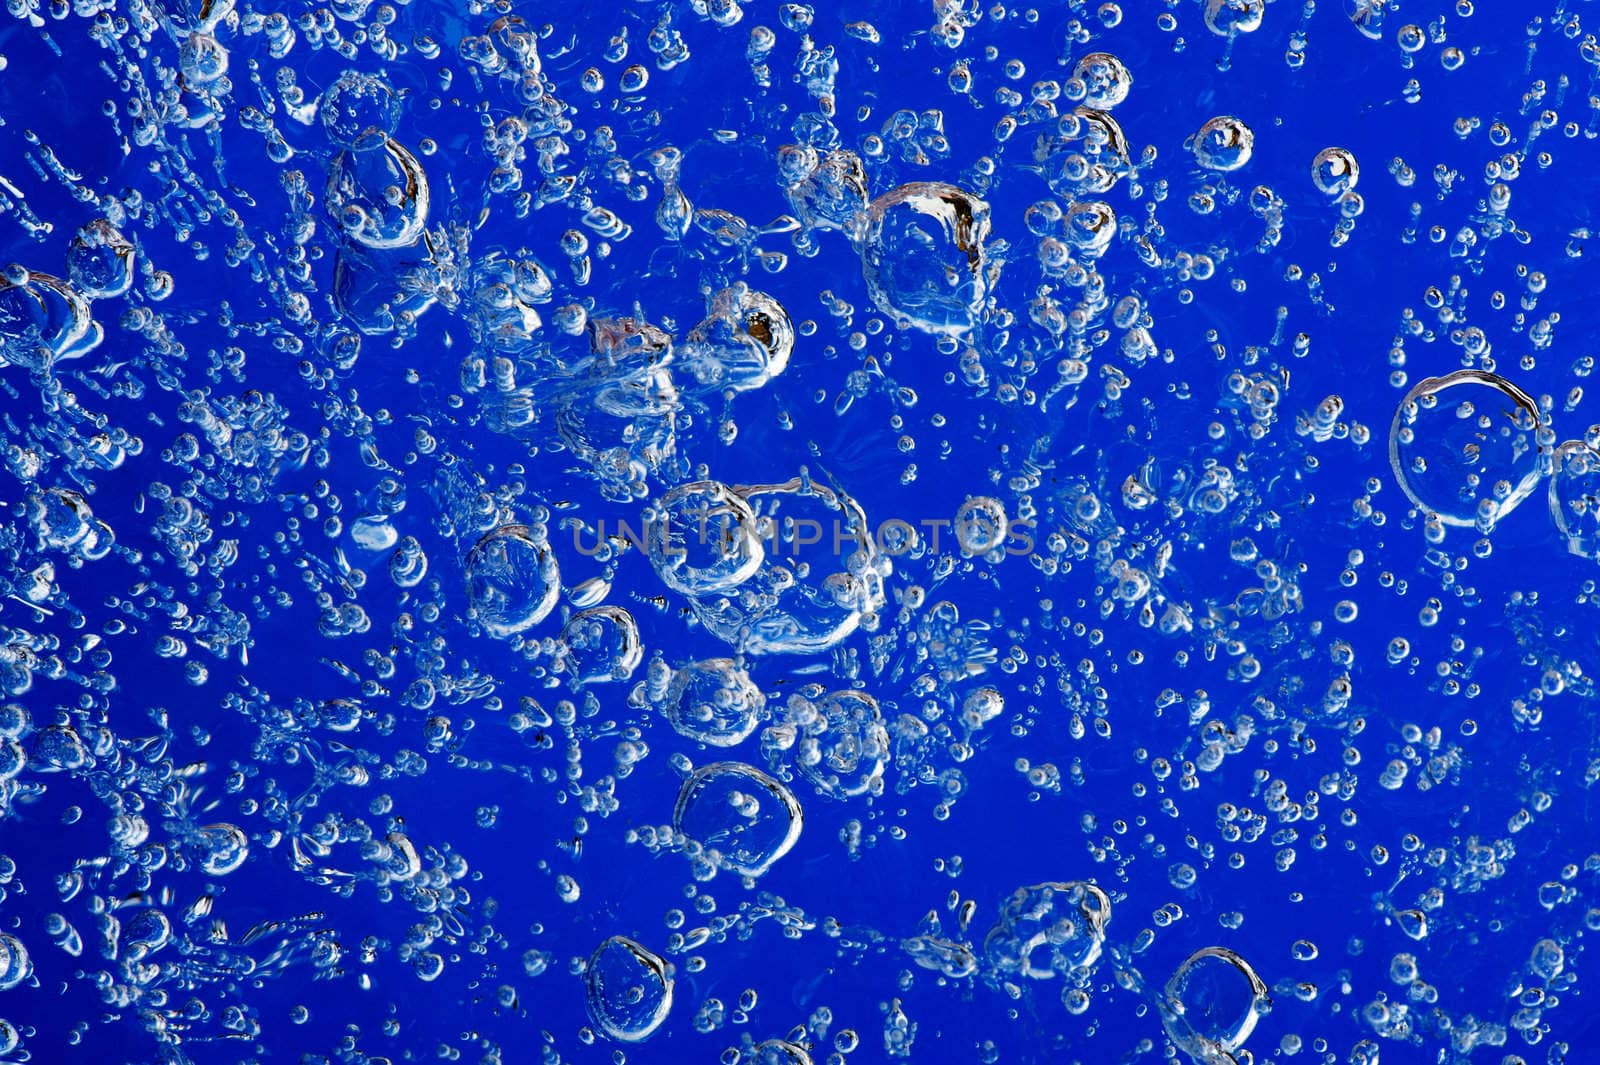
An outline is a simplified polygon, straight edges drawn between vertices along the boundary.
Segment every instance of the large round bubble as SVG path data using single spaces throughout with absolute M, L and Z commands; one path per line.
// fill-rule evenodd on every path
M 508 637 L 525 631 L 541 622 L 556 605 L 560 592 L 560 575 L 555 557 L 544 537 L 526 525 L 511 524 L 500 527 L 483 536 L 468 554 L 464 567 L 471 614 L 490 635 Z
M 983 200 L 955 186 L 936 182 L 911 182 L 872 200 L 868 227 L 862 245 L 863 272 L 869 292 L 877 306 L 901 325 L 933 333 L 964 334 L 980 321 L 991 279 L 984 244 L 989 232 L 989 206 Z
M 1235 1059 L 1231 1056 L 1243 1046 L 1262 1016 L 1272 1008 L 1267 985 L 1241 956 L 1226 948 L 1214 945 L 1195 952 L 1179 966 L 1167 983 L 1158 1005 L 1169 1038 L 1198 1065 L 1210 1065 Z
M 801 805 L 786 785 L 755 767 L 735 762 L 718 762 L 699 768 L 682 784 L 673 813 L 673 827 L 700 846 L 714 866 L 747 877 L 759 877 L 792 848 L 801 834 L 803 819 Z
M 1391 467 L 1399 486 L 1413 504 L 1450 526 L 1489 528 L 1514 509 L 1535 489 L 1541 475 L 1537 430 L 1542 420 L 1535 400 L 1505 378 L 1481 370 L 1461 370 L 1442 377 L 1424 379 L 1412 387 L 1398 407 L 1390 430 L 1389 453 Z
M 673 673 L 664 706 L 666 715 L 679 734 L 711 746 L 730 747 L 739 744 L 755 730 L 765 706 L 765 697 L 738 663 L 729 658 L 715 658 L 692 663 Z
M 673 980 L 671 968 L 666 961 L 629 937 L 614 935 L 602 942 L 589 958 L 584 973 L 588 1009 L 593 1024 L 608 1038 L 622 1042 L 640 1042 L 652 1036 L 670 1014 L 673 1000 Z

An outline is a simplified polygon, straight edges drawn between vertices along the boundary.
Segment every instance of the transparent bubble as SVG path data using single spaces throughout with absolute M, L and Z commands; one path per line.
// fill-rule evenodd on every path
M 1197 161 L 1204 168 L 1221 172 L 1229 172 L 1240 169 L 1248 163 L 1252 155 L 1254 135 L 1250 128 L 1235 116 L 1216 116 L 1204 123 L 1194 139 L 1193 150 Z
M 416 156 L 391 138 L 374 151 L 342 151 L 330 166 L 324 205 L 333 221 L 349 239 L 368 249 L 392 249 L 408 247 L 418 242 L 427 224 L 431 194 L 426 174 Z
M 1382 29 L 1387 7 L 1385 0 L 1344 0 L 1347 13 L 1352 25 L 1364 36 L 1371 40 L 1382 40 Z
M 813 1059 L 806 1049 L 794 1042 L 774 1039 L 757 1044 L 752 1052 L 751 1065 L 812 1065 Z
M 815 702 L 797 694 L 788 701 L 784 721 L 769 730 L 766 744 L 790 751 L 794 764 L 821 794 L 840 799 L 882 792 L 884 768 L 890 756 L 889 735 L 876 700 L 862 691 L 846 690 L 828 694 Z
M 569 669 L 575 682 L 580 684 L 623 681 L 629 678 L 642 660 L 643 650 L 636 621 L 626 609 L 616 606 L 601 606 L 574 614 L 565 625 L 561 633 Z
M 707 480 L 682 485 L 667 493 L 647 518 L 648 549 L 651 562 L 664 583 L 681 594 L 694 597 L 718 594 L 740 586 L 758 571 L 766 554 L 754 512 L 745 498 L 720 482 Z
M 1221 36 L 1253 32 L 1260 28 L 1263 20 L 1266 0 L 1205 0 L 1204 21 L 1209 31 Z
M 189 841 L 196 854 L 200 867 L 207 875 L 222 876 L 234 872 L 244 864 L 249 852 L 249 838 L 239 826 L 226 823 L 217 823 L 199 828 Z
M 1074 76 L 1083 82 L 1087 90 L 1083 102 L 1084 106 L 1091 109 L 1104 111 L 1115 107 L 1126 99 L 1132 86 L 1133 78 L 1126 66 L 1116 56 L 1103 52 L 1093 52 L 1085 55 L 1079 59 L 1074 69 Z
M 74 237 L 67 251 L 68 276 L 78 291 L 92 298 L 113 298 L 126 294 L 132 286 L 134 275 L 134 245 L 106 219 L 101 218 L 84 225 Z
M 1008 533 L 1009 521 L 1003 503 L 991 497 L 979 496 L 966 500 L 957 512 L 954 522 L 954 531 L 961 549 L 969 555 L 984 555 L 1001 546 L 1005 541 Z
M 56 361 L 78 357 L 94 349 L 103 338 L 103 330 L 92 318 L 87 301 L 67 282 L 47 274 L 17 268 L 0 274 L 0 358 L 9 364 L 37 370 L 45 369 Z
M 639 1042 L 649 1038 L 667 1018 L 673 1003 L 673 979 L 671 965 L 627 936 L 615 935 L 603 941 L 589 958 L 584 972 L 589 1015 L 596 1027 L 609 1038 L 621 1042 Z
M 989 205 L 955 186 L 932 182 L 913 182 L 897 188 L 873 200 L 861 251 L 864 277 L 874 302 L 901 325 L 933 333 L 964 334 L 980 321 L 991 280 L 984 244 L 989 232 Z
M 1349 150 L 1338 147 L 1327 147 L 1318 152 L 1312 163 L 1312 179 L 1317 189 L 1325 195 L 1338 197 L 1355 188 L 1359 180 L 1360 171 L 1358 162 Z
M 6 933 L 0 933 L 0 991 L 10 990 L 18 986 L 32 976 L 32 966 L 28 951 L 22 942 L 14 936 Z
M 468 554 L 464 566 L 471 615 L 490 635 L 502 638 L 523 632 L 545 619 L 559 601 L 560 575 L 555 557 L 541 531 L 537 533 L 527 525 L 509 524 L 493 530 L 481 538 Z
M 755 730 L 765 706 L 765 697 L 738 663 L 729 658 L 715 658 L 694 663 L 674 672 L 664 704 L 666 716 L 680 734 L 710 746 L 729 747 L 739 744 Z
M 1079 107 L 1050 123 L 1035 141 L 1033 155 L 1052 191 L 1064 197 L 1102 194 L 1109 191 L 1123 178 L 1133 171 L 1126 137 L 1119 123 L 1106 111 Z
M 1099 887 L 1083 881 L 1051 882 L 1019 888 L 1001 905 L 1000 918 L 985 938 L 984 951 L 989 963 L 1002 973 L 1043 980 L 1091 968 L 1101 955 L 1111 914 L 1111 901 Z
M 1225 947 L 1215 946 L 1200 949 L 1183 962 L 1168 982 L 1158 1003 L 1168 1037 L 1198 1065 L 1211 1065 L 1228 1059 L 1243 1046 L 1263 1014 L 1270 1010 L 1271 1000 L 1266 984 L 1240 956 Z
M 701 596 L 691 604 L 708 631 L 744 652 L 754 654 L 813 654 L 836 646 L 885 604 L 884 577 L 893 570 L 891 560 L 877 550 L 865 515 L 851 498 L 802 477 L 781 484 L 738 487 L 737 495 L 748 502 L 754 521 L 758 563 L 748 581 L 732 592 Z
M 334 145 L 345 150 L 361 152 L 384 147 L 399 124 L 399 99 L 384 80 L 374 75 L 346 70 L 322 94 L 318 107 L 318 115 L 323 131 Z
M 803 819 L 800 803 L 784 784 L 753 766 L 735 762 L 718 762 L 697 769 L 682 785 L 673 812 L 673 828 L 701 846 L 719 867 L 746 877 L 759 877 L 791 849 L 801 834 Z
M 1561 444 L 1556 450 L 1548 491 L 1548 505 L 1556 526 L 1567 539 L 1569 551 L 1576 555 L 1592 558 L 1600 557 L 1600 454 L 1583 441 L 1573 440 Z
M 1500 376 L 1480 370 L 1460 370 L 1445 376 L 1422 380 L 1409 391 L 1397 410 L 1391 427 L 1389 451 L 1391 468 L 1402 491 L 1413 504 L 1451 526 L 1488 528 L 1511 511 L 1536 488 L 1540 475 L 1536 435 L 1541 419 L 1536 402 L 1519 388 Z
M 712 295 L 707 317 L 686 335 L 678 353 L 678 362 L 703 385 L 720 390 L 746 391 L 760 387 L 786 369 L 796 339 L 793 323 L 782 305 L 769 295 L 754 291 L 741 282 Z
M 786 145 L 778 150 L 778 171 L 792 210 L 804 226 L 821 230 L 842 230 L 853 238 L 863 229 L 868 203 L 867 182 L 861 159 L 854 152 L 836 148 L 823 153 L 808 146 Z
M 218 80 L 227 72 L 229 61 L 228 51 L 211 34 L 195 32 L 188 35 L 180 46 L 179 57 L 179 68 L 189 86 L 208 85 Z

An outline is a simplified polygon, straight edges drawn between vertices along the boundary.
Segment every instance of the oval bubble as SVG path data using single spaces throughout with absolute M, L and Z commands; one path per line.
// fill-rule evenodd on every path
M 784 784 L 753 766 L 735 762 L 718 762 L 697 769 L 682 785 L 674 809 L 673 828 L 700 845 L 716 866 L 746 877 L 759 877 L 792 848 L 802 832 L 803 818 L 800 803 Z
M 339 148 L 352 151 L 369 151 L 383 146 L 393 134 L 399 122 L 399 101 L 392 89 L 378 76 L 350 70 L 343 73 L 323 92 L 318 105 L 318 117 L 325 134 Z
M 1051 882 L 1018 888 L 1001 906 L 1000 917 L 985 939 L 984 950 L 988 960 L 1001 974 L 1047 979 L 1087 969 L 1100 958 L 1111 913 L 1111 901 L 1100 887 L 1083 881 Z
M 1079 107 L 1048 124 L 1035 141 L 1033 155 L 1051 189 L 1064 198 L 1103 194 L 1110 190 L 1133 170 L 1126 137 L 1118 122 L 1107 112 L 1084 107 Z
M 28 951 L 21 941 L 8 933 L 0 933 L 0 991 L 10 990 L 18 986 L 31 977 L 33 969 Z
M 1104 52 L 1093 52 L 1080 57 L 1074 69 L 1074 76 L 1085 84 L 1086 94 L 1082 102 L 1088 108 L 1102 111 L 1111 109 L 1126 100 L 1133 83 L 1132 74 L 1118 57 Z
M 785 746 L 792 746 L 796 766 L 821 794 L 840 799 L 882 792 L 884 767 L 890 756 L 890 739 L 877 700 L 862 691 L 848 690 L 830 693 L 814 703 L 798 694 L 789 700 L 785 722 L 774 730 L 788 733 Z
M 664 704 L 666 716 L 680 734 L 710 746 L 731 747 L 743 742 L 755 729 L 765 708 L 765 697 L 738 663 L 729 658 L 716 658 L 693 663 L 673 673 Z
M 1223 115 L 1212 118 L 1203 124 L 1193 140 L 1193 152 L 1200 167 L 1219 172 L 1229 172 L 1240 169 L 1249 162 L 1253 151 L 1254 133 L 1246 124 L 1234 116 Z
M 1549 508 L 1554 522 L 1567 541 L 1569 552 L 1579 557 L 1600 558 L 1600 454 L 1583 441 L 1566 441 L 1556 449 L 1552 474 L 1547 491 Z
M 0 275 L 0 361 L 34 370 L 42 370 L 59 360 L 75 358 L 95 349 L 103 338 L 103 329 L 92 319 L 88 302 L 67 282 L 44 273 L 13 268 Z
M 885 604 L 883 581 L 892 571 L 892 561 L 876 548 L 864 513 L 851 498 L 799 476 L 782 484 L 737 487 L 734 491 L 748 503 L 756 517 L 754 541 L 764 554 L 754 574 L 732 594 L 702 596 L 691 603 L 698 617 L 710 632 L 747 654 L 818 653 L 839 644 Z
M 201 827 L 190 840 L 191 847 L 196 851 L 200 867 L 207 875 L 222 876 L 234 872 L 243 865 L 248 856 L 250 839 L 240 827 L 226 823 L 218 823 Z
M 746 582 L 761 566 L 765 553 L 754 512 L 745 498 L 723 483 L 706 480 L 682 485 L 667 493 L 646 517 L 646 548 L 654 568 L 664 583 L 681 594 L 696 597 L 729 591 Z
M 773 298 L 739 283 L 713 294 L 706 318 L 689 332 L 678 352 L 680 364 L 704 386 L 721 390 L 746 391 L 760 387 L 785 370 L 795 343 L 795 330 L 787 311 Z
M 560 576 L 556 559 L 542 533 L 520 524 L 508 524 L 493 530 L 481 538 L 468 554 L 464 567 L 471 614 L 490 635 L 503 638 L 522 632 L 543 621 L 555 607 L 560 595 Z
M 863 229 L 868 202 L 867 181 L 861 159 L 854 152 L 835 148 L 823 154 L 807 146 L 785 145 L 778 150 L 778 168 L 791 208 L 805 227 L 823 230 L 842 230 L 854 237 Z
M 1229 36 L 1239 33 L 1249 33 L 1258 30 L 1262 24 L 1266 0 L 1206 0 L 1203 18 L 1206 26 L 1211 32 L 1220 36 Z
M 619 1042 L 640 1042 L 650 1037 L 666 1019 L 671 1010 L 673 998 L 673 972 L 666 961 L 627 936 L 615 935 L 602 942 L 588 960 L 585 970 L 586 997 L 590 1016 L 597 1028 L 608 1037 Z
M 629 678 L 642 660 L 643 650 L 636 621 L 626 609 L 616 606 L 599 606 L 573 615 L 563 628 L 561 636 L 570 673 L 577 684 L 625 681 Z
M 990 228 L 988 203 L 955 186 L 936 182 L 911 182 L 872 200 L 862 251 L 863 274 L 874 303 L 901 325 L 932 333 L 964 334 L 979 322 L 991 280 L 984 244 Z
M 348 238 L 368 249 L 392 249 L 412 246 L 422 237 L 428 218 L 430 199 L 429 181 L 419 161 L 403 146 L 389 138 L 377 151 L 341 152 L 330 167 L 324 203 L 331 218 Z
M 1355 188 L 1359 182 L 1360 168 L 1355 156 L 1349 150 L 1339 147 L 1327 147 L 1318 152 L 1312 163 L 1312 180 L 1319 192 L 1332 197 L 1338 197 Z
M 1168 982 L 1158 1004 L 1168 1037 L 1198 1065 L 1210 1065 L 1235 1059 L 1231 1056 L 1243 1046 L 1262 1016 L 1272 1008 L 1267 985 L 1239 955 L 1227 948 L 1216 946 L 1200 949 L 1183 962 Z
M 1402 491 L 1415 506 L 1438 517 L 1445 525 L 1490 529 L 1533 491 L 1541 475 L 1536 434 L 1542 419 L 1534 399 L 1503 377 L 1480 370 L 1460 370 L 1442 377 L 1423 379 L 1406 394 L 1391 424 L 1389 447 L 1390 466 Z
M 117 228 L 103 217 L 84 225 L 74 237 L 67 251 L 67 266 L 69 278 L 78 291 L 92 298 L 113 298 L 126 294 L 131 288 L 134 277 L 134 246 Z

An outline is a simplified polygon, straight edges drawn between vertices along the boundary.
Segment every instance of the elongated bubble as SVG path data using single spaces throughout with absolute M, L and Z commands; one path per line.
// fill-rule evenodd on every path
M 999 918 L 984 940 L 985 959 L 998 973 L 1040 980 L 1070 974 L 1092 967 L 1101 955 L 1111 914 L 1111 902 L 1102 889 L 1084 881 L 1050 882 L 1018 888 L 1001 904 Z

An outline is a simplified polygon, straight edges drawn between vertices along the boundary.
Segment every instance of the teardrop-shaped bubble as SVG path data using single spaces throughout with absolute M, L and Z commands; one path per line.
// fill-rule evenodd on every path
M 673 673 L 664 704 L 665 715 L 680 734 L 709 746 L 730 747 L 743 742 L 756 728 L 765 706 L 765 697 L 738 662 L 728 658 L 715 658 L 692 663 Z
M 599 606 L 573 615 L 563 628 L 561 636 L 569 669 L 575 683 L 582 684 L 623 681 L 629 678 L 642 660 L 643 649 L 637 624 L 630 612 L 619 606 Z
M 557 604 L 560 593 L 560 576 L 556 558 L 542 534 L 523 524 L 507 524 L 499 527 L 484 535 L 467 555 L 464 567 L 471 614 L 490 635 L 501 638 L 523 632 L 544 620 Z
M 343 73 L 323 92 L 318 105 L 318 118 L 328 139 L 339 148 L 352 151 L 369 151 L 383 146 L 395 132 L 399 121 L 399 100 L 387 83 L 374 75 L 351 70 Z
M 936 182 L 913 182 L 901 186 L 872 201 L 861 249 L 864 279 L 875 304 L 901 325 L 932 333 L 964 335 L 981 319 L 991 279 L 984 245 L 990 226 L 988 203 L 955 186 Z
M 629 937 L 615 934 L 601 943 L 588 960 L 584 975 L 589 1014 L 596 1027 L 608 1038 L 622 1042 L 640 1042 L 650 1037 L 666 1019 L 671 1010 L 673 998 L 673 975 L 669 963 Z
M 1168 1037 L 1198 1065 L 1211 1065 L 1234 1060 L 1232 1055 L 1243 1046 L 1261 1017 L 1272 1008 L 1267 986 L 1242 957 L 1227 948 L 1216 946 L 1200 949 L 1183 962 L 1168 982 L 1158 1003 Z
M 759 570 L 765 554 L 754 513 L 746 499 L 720 482 L 706 480 L 682 485 L 667 493 L 647 517 L 645 533 L 650 560 L 663 582 L 678 593 L 694 597 L 726 592 L 739 586 Z
M 760 387 L 785 370 L 794 346 L 795 330 L 788 313 L 773 297 L 750 289 L 742 282 L 713 294 L 706 318 L 688 333 L 679 351 L 679 361 L 702 385 L 720 390 L 746 391 Z
M 41 272 L 10 268 L 0 274 L 0 361 L 34 370 L 45 369 L 56 361 L 78 357 L 94 349 L 103 338 L 103 329 L 92 319 L 88 302 L 67 282 Z
M 226 823 L 217 823 L 200 828 L 190 840 L 201 869 L 211 876 L 222 876 L 234 872 L 244 864 L 249 852 L 249 838 L 240 827 Z
M 1253 32 L 1260 28 L 1264 17 L 1265 0 L 1205 0 L 1204 21 L 1209 31 L 1221 36 Z
M 778 728 L 792 731 L 793 760 L 802 775 L 822 794 L 841 799 L 882 792 L 884 767 L 890 755 L 889 736 L 877 699 L 856 689 L 830 693 L 814 703 L 799 695 L 790 698 L 784 722 Z
M 1080 57 L 1074 69 L 1074 76 L 1085 84 L 1086 92 L 1083 103 L 1086 107 L 1097 110 L 1109 110 L 1126 100 L 1133 83 L 1132 74 L 1119 58 L 1109 53 L 1093 52 Z
M 0 991 L 6 991 L 16 987 L 32 976 L 32 966 L 28 951 L 21 941 L 8 933 L 0 933 Z
M 134 245 L 107 219 L 99 218 L 85 225 L 77 232 L 67 250 L 67 271 L 72 284 L 80 293 L 92 298 L 114 298 L 125 294 L 131 288 L 134 277 Z
M 985 938 L 984 955 L 1001 974 L 1047 979 L 1088 969 L 1100 958 L 1111 913 L 1111 903 L 1102 888 L 1080 880 L 1020 887 L 1001 904 L 999 920 Z
M 1556 449 L 1548 491 L 1548 502 L 1553 521 L 1566 538 L 1569 551 L 1575 555 L 1591 558 L 1600 557 L 1600 454 L 1582 440 L 1566 441 Z
M 878 549 L 864 513 L 852 498 L 799 476 L 783 484 L 741 486 L 734 491 L 749 503 L 756 517 L 754 541 L 764 551 L 755 572 L 734 593 L 703 595 L 691 603 L 697 616 L 710 632 L 742 651 L 751 654 L 816 654 L 839 644 L 885 604 L 884 580 L 892 571 L 892 560 Z
M 823 154 L 808 146 L 787 145 L 780 148 L 778 154 L 778 170 L 790 204 L 796 216 L 806 227 L 822 230 L 842 230 L 854 238 L 864 226 L 868 200 L 867 181 L 862 161 L 853 151 L 835 148 Z
M 330 167 L 325 205 L 330 217 L 350 240 L 370 249 L 388 249 L 407 247 L 419 241 L 427 224 L 430 200 L 429 181 L 419 161 L 403 146 L 389 138 L 379 150 L 340 153 Z
M 800 803 L 784 784 L 753 766 L 735 762 L 718 762 L 698 768 L 682 785 L 674 809 L 673 828 L 701 846 L 718 867 L 746 877 L 759 877 L 792 848 L 802 832 L 803 818 Z
M 1241 168 L 1249 162 L 1253 151 L 1254 132 L 1237 117 L 1222 114 L 1205 122 L 1195 136 L 1193 143 L 1193 151 L 1199 165 L 1207 169 L 1220 172 L 1230 172 Z
M 1353 153 L 1341 147 L 1331 146 L 1318 151 L 1312 163 L 1312 180 L 1317 189 L 1325 195 L 1337 197 L 1355 188 L 1359 181 L 1360 173 L 1359 165 Z
M 1541 417 L 1535 400 L 1505 378 L 1481 370 L 1460 370 L 1442 377 L 1424 379 L 1413 387 L 1399 405 L 1391 426 L 1389 448 L 1390 464 L 1399 486 L 1415 507 L 1436 515 L 1445 525 L 1490 529 L 1533 491 L 1541 475 L 1537 438 Z

